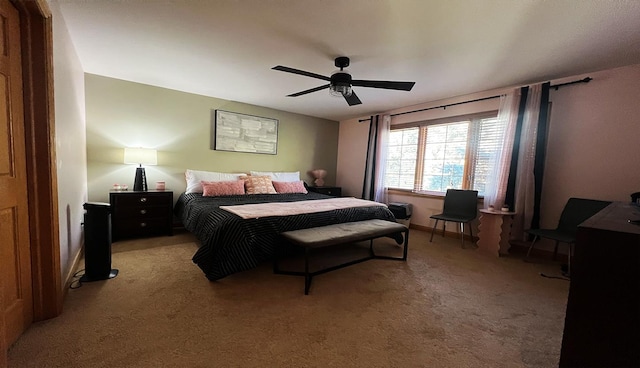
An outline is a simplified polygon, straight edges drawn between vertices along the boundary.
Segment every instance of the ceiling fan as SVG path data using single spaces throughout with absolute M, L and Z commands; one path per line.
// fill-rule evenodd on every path
M 342 70 L 350 65 L 350 58 L 342 56 L 335 59 L 335 66 L 341 69 L 335 72 L 329 77 L 288 67 L 278 65 L 271 69 L 301 75 L 328 81 L 328 84 L 289 95 L 286 97 L 295 97 L 322 90 L 328 88 L 331 94 L 338 97 L 342 96 L 350 106 L 357 105 L 362 103 L 353 90 L 352 86 L 386 89 L 410 91 L 416 83 L 414 82 L 383 81 L 375 80 L 355 80 L 346 72 Z

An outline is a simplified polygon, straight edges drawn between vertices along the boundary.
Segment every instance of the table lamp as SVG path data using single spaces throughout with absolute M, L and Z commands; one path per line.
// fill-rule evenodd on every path
M 136 168 L 136 172 L 133 189 L 135 191 L 147 191 L 148 189 L 144 167 L 142 165 L 157 165 L 157 151 L 152 149 L 138 148 L 124 148 L 124 164 L 139 164 L 139 167 Z
M 324 184 L 324 179 L 327 175 L 327 171 L 323 169 L 316 169 L 311 171 L 312 176 L 315 178 L 314 182 L 316 186 L 320 187 L 325 185 Z

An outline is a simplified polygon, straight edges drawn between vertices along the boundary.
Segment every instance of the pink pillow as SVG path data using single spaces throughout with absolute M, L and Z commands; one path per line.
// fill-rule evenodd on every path
M 272 184 L 271 176 L 241 176 L 240 179 L 244 180 L 246 192 L 248 194 L 277 194 Z
M 275 189 L 279 193 L 301 193 L 306 194 L 308 193 L 302 181 L 285 182 L 281 182 L 273 181 L 272 183 Z
M 244 180 L 237 180 L 235 181 L 217 181 L 213 182 L 205 181 L 200 181 L 203 188 L 203 196 L 213 196 L 236 195 L 241 195 L 245 194 L 244 185 Z

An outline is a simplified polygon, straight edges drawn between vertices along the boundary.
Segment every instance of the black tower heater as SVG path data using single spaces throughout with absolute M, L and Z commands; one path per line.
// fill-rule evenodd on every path
M 118 275 L 118 269 L 111 269 L 111 222 L 110 203 L 88 202 L 83 205 L 86 212 L 84 216 L 85 240 L 85 273 L 79 281 L 86 282 L 110 279 Z

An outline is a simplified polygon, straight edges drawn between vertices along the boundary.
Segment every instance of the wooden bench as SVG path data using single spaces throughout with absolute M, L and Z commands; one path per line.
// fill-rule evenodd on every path
M 372 259 L 385 259 L 406 261 L 407 257 L 409 229 L 405 225 L 380 219 L 373 219 L 361 221 L 344 223 L 312 228 L 284 232 L 280 235 L 287 241 L 293 244 L 304 248 L 304 272 L 280 270 L 278 263 L 280 256 L 276 255 L 274 262 L 274 273 L 279 274 L 305 276 L 305 295 L 308 295 L 313 276 Z M 309 257 L 311 250 L 331 246 L 342 245 L 370 240 L 369 253 L 367 257 L 362 258 L 312 272 L 309 271 Z M 373 240 L 377 238 L 404 233 L 403 257 L 396 257 L 376 255 L 373 249 Z

